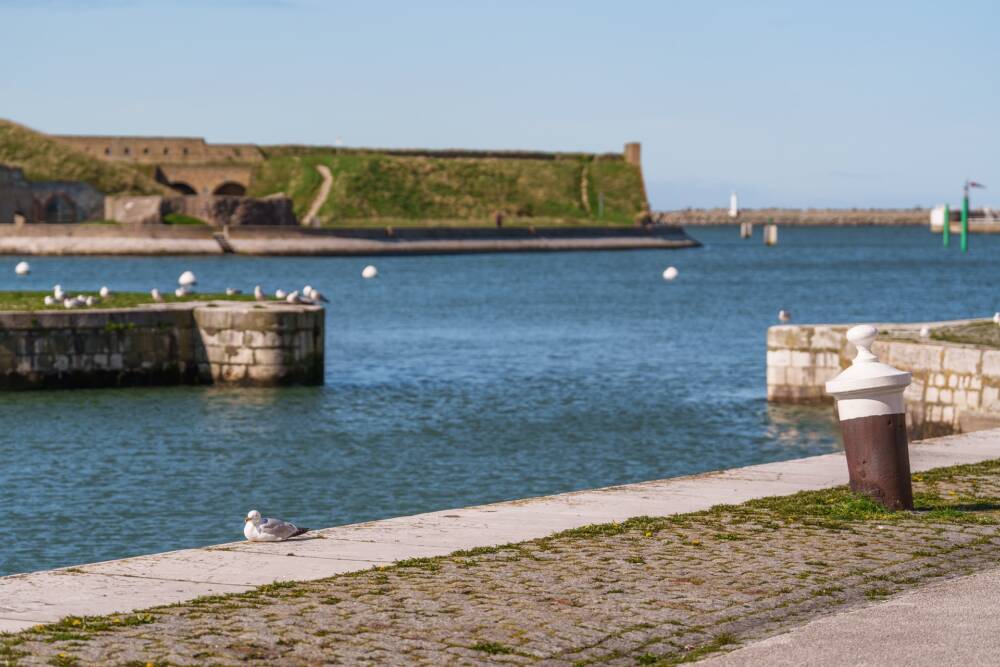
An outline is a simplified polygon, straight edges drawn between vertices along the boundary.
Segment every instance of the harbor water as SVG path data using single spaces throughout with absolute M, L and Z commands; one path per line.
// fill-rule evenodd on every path
M 832 406 L 769 406 L 765 400 L 765 333 L 781 308 L 790 311 L 794 322 L 911 321 L 991 316 L 1000 306 L 995 290 L 1000 236 L 975 236 L 965 257 L 922 228 L 781 228 L 778 246 L 764 247 L 758 229 L 753 239 L 741 241 L 736 227 L 689 229 L 705 246 L 690 250 L 358 258 L 167 257 L 163 258 L 36 257 L 29 277 L 14 276 L 15 256 L 0 262 L 0 289 L 95 289 L 105 284 L 116 290 L 172 289 L 182 270 L 194 270 L 201 290 L 299 288 L 308 282 L 328 295 L 325 386 L 308 388 L 248 389 L 193 387 L 28 392 L 0 394 L 0 505 L 8 537 L 0 546 L 0 575 L 241 539 L 244 514 L 251 509 L 317 527 L 685 474 L 831 452 L 840 447 Z M 379 278 L 364 281 L 359 274 L 367 262 L 379 266 Z M 671 264 L 679 269 L 677 280 L 665 281 L 660 274 Z

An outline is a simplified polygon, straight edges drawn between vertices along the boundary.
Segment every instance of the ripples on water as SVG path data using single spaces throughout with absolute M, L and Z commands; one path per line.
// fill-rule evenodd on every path
M 691 230 L 706 246 L 697 250 L 379 258 L 380 278 L 364 282 L 358 274 L 368 260 L 345 258 L 34 258 L 28 279 L 13 276 L 14 257 L 2 263 L 0 289 L 91 288 L 107 283 L 119 291 L 171 287 L 180 271 L 191 267 L 207 292 L 231 285 L 291 288 L 309 282 L 328 295 L 326 385 L 318 388 L 264 389 L 174 388 L 21 393 L 0 395 L 0 508 L 13 538 L 0 543 L 0 574 L 240 539 L 243 515 L 252 507 L 318 527 L 458 506 L 678 475 L 828 452 L 840 447 L 831 407 L 768 406 L 765 401 L 765 332 L 781 307 L 791 310 L 796 322 L 899 321 L 991 315 L 998 306 L 993 294 L 1000 237 L 974 236 L 970 255 L 942 251 L 938 238 L 921 229 L 782 229 L 779 247 L 765 248 L 758 237 L 743 243 L 730 227 Z M 671 263 L 681 269 L 678 280 L 666 284 L 659 275 Z

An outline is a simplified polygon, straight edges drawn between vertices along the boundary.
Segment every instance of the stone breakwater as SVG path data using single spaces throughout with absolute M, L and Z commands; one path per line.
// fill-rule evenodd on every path
M 437 227 L 403 228 L 308 228 L 281 226 L 235 226 L 219 230 L 208 226 L 136 225 L 47 225 L 0 226 L 0 254 L 17 255 L 210 255 L 226 254 L 308 256 L 358 256 L 514 252 L 691 248 L 701 245 L 677 226 L 635 227 L 548 227 L 459 228 Z
M 912 381 L 905 393 L 908 429 L 913 437 L 926 437 L 978 430 L 1000 426 L 1000 349 L 920 338 L 918 332 L 924 326 L 962 325 L 973 320 L 949 322 L 875 325 L 890 337 L 878 339 L 871 348 L 880 360 L 912 374 Z M 855 346 L 846 340 L 846 332 L 851 325 L 785 325 L 769 327 L 767 335 L 767 401 L 782 403 L 832 402 L 833 398 L 826 394 L 824 385 L 851 364 L 856 352 Z
M 0 390 L 203 384 L 266 386 L 299 384 L 314 385 L 323 383 L 324 353 L 324 309 L 315 306 L 218 301 L 152 305 L 125 309 L 98 309 L 79 311 L 0 312 Z
M 757 225 L 772 221 L 776 224 L 788 226 L 929 226 L 930 211 L 926 209 L 784 209 L 774 208 L 741 210 L 738 219 L 729 218 L 728 209 L 718 208 L 714 209 L 690 209 L 658 212 L 653 215 L 656 223 L 678 225 L 726 225 L 747 222 Z

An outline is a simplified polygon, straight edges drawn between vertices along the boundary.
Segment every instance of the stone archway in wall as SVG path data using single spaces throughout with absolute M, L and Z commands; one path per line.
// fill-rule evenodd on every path
M 59 224 L 74 223 L 78 221 L 78 208 L 74 201 L 64 194 L 54 194 L 47 198 L 41 206 L 41 219 L 44 223 Z
M 213 191 L 213 195 L 232 196 L 246 196 L 246 188 L 243 184 L 232 181 L 227 181 L 216 187 Z
M 183 195 L 193 195 L 198 194 L 194 187 L 187 183 L 182 181 L 168 183 L 169 187 Z

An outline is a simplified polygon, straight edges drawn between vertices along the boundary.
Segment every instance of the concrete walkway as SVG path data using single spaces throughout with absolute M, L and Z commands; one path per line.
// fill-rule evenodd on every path
M 793 667 L 804 665 L 815 667 L 898 665 L 937 667 L 977 665 L 996 665 L 1000 660 L 1000 569 L 932 585 L 865 608 L 818 619 L 788 633 L 771 637 L 725 655 L 703 661 L 699 664 L 709 667 L 736 667 L 740 666 Z
M 540 538 L 557 531 L 644 515 L 664 516 L 701 510 L 723 503 L 734 504 L 755 498 L 826 488 L 847 483 L 847 469 L 842 453 L 699 475 L 398 518 L 321 530 L 316 538 L 273 544 L 241 542 L 0 578 L 0 631 L 12 631 L 74 615 L 101 615 L 184 601 L 203 595 L 239 592 L 274 581 L 317 579 L 404 559 L 444 555 L 457 550 Z M 1000 458 L 1000 429 L 924 441 L 910 448 L 913 471 Z

